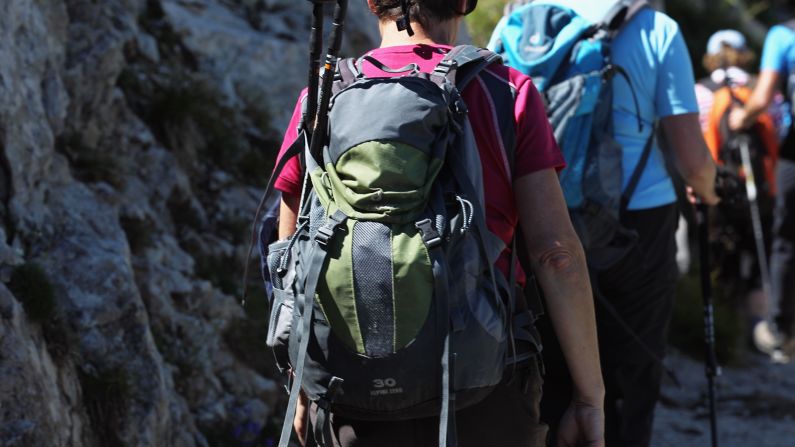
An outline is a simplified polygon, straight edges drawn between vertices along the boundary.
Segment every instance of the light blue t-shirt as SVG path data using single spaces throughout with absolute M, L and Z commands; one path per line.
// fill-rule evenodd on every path
M 785 77 L 789 76 L 790 73 L 795 73 L 795 32 L 787 27 L 782 25 L 778 25 L 771 28 L 766 37 L 763 49 L 760 68 L 762 70 L 775 70 Z
M 614 113 L 615 137 L 624 149 L 623 163 L 623 178 L 625 187 L 638 162 L 643 149 L 652 131 L 653 123 L 661 117 L 698 112 L 694 86 L 695 82 L 691 61 L 684 40 L 677 23 L 665 14 L 649 9 L 644 9 L 631 19 L 612 43 L 613 62 L 626 70 L 638 99 L 643 130 L 639 133 L 636 109 L 629 84 L 621 75 L 614 78 Z M 655 146 L 630 202 L 629 209 L 644 209 L 667 205 L 676 201 L 676 194 L 671 180 L 666 170 L 662 153 L 655 141 Z M 592 22 L 600 21 L 615 1 L 611 0 L 542 0 L 537 3 L 550 3 L 570 8 Z

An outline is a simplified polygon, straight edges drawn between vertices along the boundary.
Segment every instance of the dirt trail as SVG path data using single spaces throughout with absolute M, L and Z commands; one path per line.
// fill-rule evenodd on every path
M 795 363 L 784 365 L 771 364 L 759 355 L 748 355 L 742 367 L 724 368 L 722 376 L 718 380 L 718 412 L 719 446 L 724 447 L 795 447 Z M 657 447 L 673 447 L 710 446 L 709 418 L 706 403 L 706 381 L 703 364 L 673 351 L 666 361 L 683 385 L 680 389 L 668 380 L 663 385 L 661 402 L 657 408 L 652 446 Z

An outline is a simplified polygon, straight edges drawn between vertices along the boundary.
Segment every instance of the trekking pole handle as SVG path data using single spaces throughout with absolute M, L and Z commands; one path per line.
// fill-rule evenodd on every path
M 337 0 L 308 0 L 313 6 L 311 29 L 309 40 L 310 54 L 308 78 L 307 101 L 306 109 L 303 118 L 303 124 L 306 130 L 311 131 L 314 127 L 318 103 L 318 98 L 319 78 L 323 40 L 324 12 L 324 6 L 328 3 L 333 3 Z
M 325 133 L 326 129 L 328 114 L 328 110 L 331 94 L 331 88 L 337 63 L 338 53 L 342 43 L 344 21 L 347 10 L 348 0 L 337 0 L 337 4 L 334 11 L 333 18 L 333 26 L 329 45 L 323 69 L 322 84 L 320 90 L 320 96 L 317 116 L 315 122 L 315 130 L 313 133 L 310 152 L 316 159 L 320 159 L 323 142 L 326 137 Z
M 307 90 L 307 100 L 303 122 L 304 128 L 310 131 L 314 128 L 317 109 L 320 63 L 323 39 L 322 40 L 323 26 L 323 13 L 324 1 L 317 1 L 311 0 L 313 4 L 313 10 L 310 37 L 310 54 Z

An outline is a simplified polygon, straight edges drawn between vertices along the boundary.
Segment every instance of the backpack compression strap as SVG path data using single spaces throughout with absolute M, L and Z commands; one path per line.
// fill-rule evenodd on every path
M 290 397 L 285 415 L 285 419 L 280 436 L 279 447 L 288 447 L 292 430 L 292 422 L 295 416 L 304 373 L 308 346 L 315 305 L 314 298 L 318 282 L 327 254 L 327 247 L 338 231 L 344 224 L 347 219 L 346 215 L 339 210 L 329 216 L 327 223 L 320 228 L 314 238 L 308 262 L 305 268 L 306 275 L 303 294 L 296 294 L 296 307 L 301 314 L 298 320 L 299 324 L 295 327 L 296 337 L 300 340 L 298 348 L 296 362 L 293 366 L 294 379 L 290 389 Z

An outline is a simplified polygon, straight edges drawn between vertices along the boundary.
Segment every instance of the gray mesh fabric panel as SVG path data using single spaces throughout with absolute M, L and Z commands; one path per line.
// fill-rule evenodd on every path
M 278 250 L 268 254 L 267 259 L 268 268 L 271 281 L 274 287 L 278 289 L 282 289 L 282 277 L 277 273 L 277 269 L 281 261 L 281 258 L 284 254 L 284 250 Z
M 326 212 L 316 195 L 312 192 L 311 201 L 311 205 L 309 213 L 310 224 L 309 227 L 309 234 L 310 238 L 314 238 L 318 230 L 321 226 L 325 224 L 326 220 L 325 216 Z
M 372 357 L 381 357 L 391 354 L 394 350 L 394 321 L 391 231 L 389 227 L 380 223 L 359 221 L 354 225 L 352 240 L 352 261 L 356 309 L 366 354 Z

